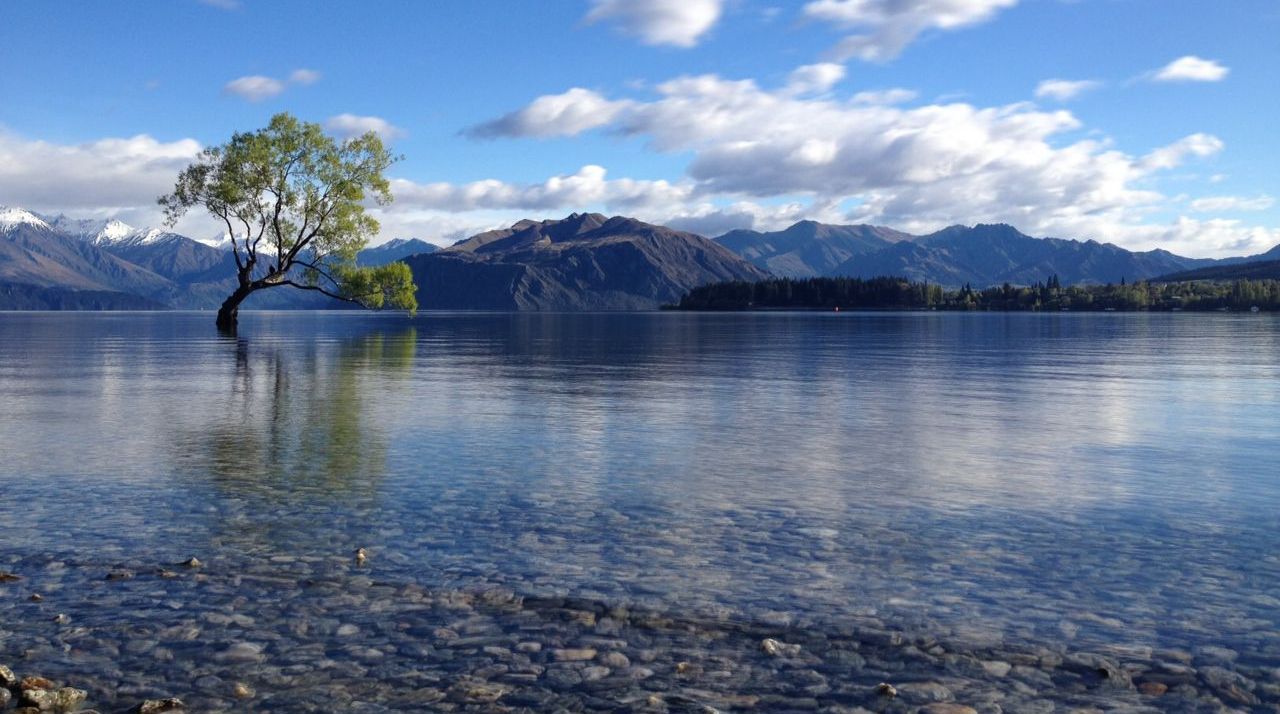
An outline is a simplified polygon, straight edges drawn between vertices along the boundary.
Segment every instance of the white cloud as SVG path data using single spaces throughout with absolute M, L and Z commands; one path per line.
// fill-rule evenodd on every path
M 1267 250 L 1280 243 L 1280 229 L 1247 225 L 1238 220 L 1221 218 L 1202 220 L 1180 216 L 1175 220 L 1165 225 L 1147 225 L 1133 226 L 1125 236 L 1125 246 L 1140 249 L 1162 248 L 1182 255 L 1199 256 L 1234 256 L 1251 254 Z
M 901 88 L 892 88 L 884 90 L 875 90 L 861 91 L 854 94 L 850 101 L 854 104 L 873 105 L 897 105 L 915 100 L 918 96 L 917 91 Z
M 1060 101 L 1067 101 L 1077 97 L 1085 92 L 1098 88 L 1102 84 L 1095 80 L 1072 80 L 1050 79 L 1039 82 L 1033 95 L 1038 98 L 1048 98 Z
M 626 101 L 611 101 L 591 90 L 580 88 L 573 88 L 562 94 L 541 96 L 524 108 L 467 130 L 469 135 L 481 138 L 488 138 L 500 136 L 528 136 L 537 137 L 572 136 L 593 128 L 609 124 L 630 103 Z
M 240 8 L 241 4 L 240 0 L 199 0 L 199 3 L 212 7 L 224 10 L 236 10 Z
M 223 89 L 224 93 L 235 95 L 252 102 L 262 101 L 279 95 L 284 92 L 288 84 L 300 85 L 304 86 L 313 84 L 321 79 L 321 74 L 315 70 L 303 68 L 299 68 L 290 73 L 287 82 L 271 77 L 260 75 L 253 75 L 238 78 L 227 83 Z
M 322 77 L 321 73 L 315 70 L 304 68 L 300 68 L 293 71 L 288 78 L 291 83 L 307 86 L 316 83 Z
M 691 155 L 679 192 L 648 203 L 648 218 L 722 224 L 744 218 L 743 202 L 764 206 L 780 199 L 800 203 L 847 221 L 878 223 L 923 232 L 954 223 L 1006 221 L 1030 233 L 1114 241 L 1129 246 L 1177 245 L 1193 255 L 1219 254 L 1240 241 L 1261 241 L 1269 232 L 1235 224 L 1215 224 L 1198 243 L 1187 227 L 1205 222 L 1185 221 L 1157 227 L 1147 221 L 1157 211 L 1177 210 L 1177 203 L 1153 188 L 1163 172 L 1222 151 L 1224 142 L 1209 134 L 1195 133 L 1141 155 L 1127 153 L 1096 137 L 1068 138 L 1083 125 L 1069 110 L 1043 110 L 1028 102 L 984 108 L 961 102 L 905 107 L 857 96 L 847 99 L 797 94 L 793 83 L 769 91 L 750 81 L 706 75 L 678 78 L 656 85 L 653 98 L 615 101 L 600 93 L 581 90 L 541 98 L 485 127 L 484 136 L 564 136 L 602 128 L 641 139 L 658 152 Z M 608 192 L 582 195 L 585 200 L 608 200 Z M 770 212 L 763 209 L 752 221 L 768 223 Z M 835 205 L 853 205 L 854 209 L 836 213 Z
M 106 138 L 80 144 L 61 144 L 25 138 L 0 129 L 0 202 L 48 213 L 66 212 L 77 217 L 118 217 L 134 225 L 156 225 L 163 219 L 155 202 L 157 197 L 172 190 L 178 172 L 196 158 L 202 146 L 192 139 L 163 142 L 145 134 L 124 138 Z
M 812 0 L 803 7 L 806 17 L 860 32 L 843 39 L 834 50 L 834 55 L 841 60 L 855 58 L 870 61 L 886 61 L 897 56 L 921 34 L 929 30 L 953 30 L 986 22 L 1002 10 L 1016 5 L 1019 0 Z
M 361 116 L 348 113 L 344 113 L 330 118 L 324 122 L 324 127 L 330 132 L 344 138 L 359 136 L 371 131 L 377 134 L 387 141 L 404 136 L 405 132 L 388 121 L 382 118 L 374 116 Z
M 786 90 L 789 94 L 798 95 L 823 93 L 828 91 L 845 76 L 846 71 L 844 66 L 836 63 L 818 63 L 799 67 L 789 74 Z
M 638 37 L 644 44 L 692 47 L 716 24 L 723 12 L 723 0 L 592 0 L 592 7 L 585 19 L 588 23 L 603 21 L 612 21 L 628 34 Z
M 1265 194 L 1252 197 L 1228 196 L 1213 196 L 1198 198 L 1189 203 L 1191 210 L 1199 212 L 1255 211 L 1260 211 L 1268 209 L 1275 205 L 1275 198 Z
M 750 80 L 732 80 L 713 75 L 679 77 L 641 90 L 641 98 L 615 99 L 602 92 L 578 88 L 532 100 L 529 105 L 470 131 L 477 136 L 548 137 L 602 130 L 641 141 L 656 151 L 690 157 L 683 177 L 664 180 L 610 177 L 602 166 L 589 165 L 528 184 L 492 179 L 467 183 L 419 183 L 403 178 L 393 181 L 396 203 L 374 211 L 383 223 L 383 237 L 412 235 L 439 241 L 514 222 L 518 218 L 557 216 L 573 211 L 600 210 L 713 235 L 735 227 L 780 228 L 802 218 L 834 222 L 870 222 L 922 233 L 953 223 L 1007 221 L 1032 234 L 1112 241 L 1133 249 L 1161 247 L 1190 256 L 1255 253 L 1280 242 L 1280 230 L 1211 215 L 1216 212 L 1263 210 L 1270 197 L 1166 197 L 1157 189 L 1164 173 L 1223 151 L 1223 141 L 1206 133 L 1191 134 L 1143 154 L 1125 152 L 1092 132 L 1081 139 L 1082 121 L 1065 109 L 1046 110 L 1029 103 L 984 107 L 957 100 L 902 106 L 916 96 L 904 89 L 859 92 L 850 97 L 831 93 L 836 71 L 807 69 L 793 73 L 781 87 L 765 88 Z M 137 226 L 154 225 L 160 218 L 153 199 L 171 189 L 176 174 L 201 148 L 193 139 L 165 143 L 146 135 L 67 145 L 29 140 L 0 131 L 0 201 L 50 213 L 119 218 Z M 381 118 L 345 115 L 328 120 L 331 132 L 372 128 Z M 195 216 L 178 229 L 197 236 L 208 233 L 209 219 Z
M 285 88 L 285 84 L 277 79 L 260 75 L 252 75 L 238 78 L 227 83 L 223 89 L 224 93 L 236 95 L 248 101 L 255 102 L 261 101 L 281 94 Z
M 1145 155 L 1139 165 L 1145 170 L 1152 171 L 1174 168 L 1183 163 L 1188 156 L 1206 157 L 1221 152 L 1224 143 L 1215 136 L 1203 133 L 1196 133 L 1183 138 L 1173 143 L 1155 150 Z
M 1187 55 L 1173 61 L 1162 68 L 1154 72 L 1151 76 L 1154 81 L 1171 82 L 1183 81 L 1216 82 L 1225 78 L 1229 72 L 1229 68 L 1222 65 L 1217 61 L 1204 59 L 1193 55 Z
M 738 201 L 725 205 L 716 202 L 704 201 L 668 209 L 665 214 L 652 219 L 672 227 L 714 237 L 735 229 L 778 230 L 789 226 L 801 220 L 814 220 L 831 223 L 842 223 L 846 218 L 830 205 L 819 202 L 792 201 L 780 204 L 764 204 L 752 201 Z
M 566 209 L 579 210 L 587 206 L 600 205 L 621 210 L 680 203 L 688 199 L 693 186 L 674 184 L 660 180 L 653 181 L 626 179 L 608 180 L 604 167 L 588 164 L 574 174 L 555 176 L 536 184 L 515 184 L 493 179 L 457 184 L 445 182 L 422 184 L 399 178 L 391 183 L 396 200 L 390 210 L 432 210 L 456 213 L 481 210 L 551 210 Z

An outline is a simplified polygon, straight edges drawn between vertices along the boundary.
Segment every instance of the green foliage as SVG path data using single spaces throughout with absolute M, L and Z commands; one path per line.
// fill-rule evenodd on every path
M 684 309 L 806 308 L 900 308 L 904 309 L 929 307 L 932 300 L 940 299 L 942 291 L 939 286 L 920 283 L 911 283 L 902 278 L 882 277 L 867 280 L 848 278 L 776 279 L 755 282 L 736 281 L 713 284 L 696 288 L 683 298 L 678 306 Z
M 342 267 L 338 275 L 342 295 L 373 309 L 389 307 L 407 310 L 412 314 L 417 311 L 416 289 L 409 266 L 401 262 L 372 267 Z
M 1048 282 L 1025 286 L 1004 285 L 976 291 L 967 285 L 958 290 L 944 291 L 941 286 L 910 282 L 902 278 L 882 277 L 865 280 L 850 278 L 776 279 L 757 282 L 726 282 L 698 287 L 683 297 L 677 308 L 699 310 L 768 309 L 920 309 L 1020 311 L 1103 310 L 1129 311 L 1148 310 L 1237 310 L 1280 310 L 1280 280 L 1210 281 L 1078 286 L 1063 287 L 1055 274 Z
M 286 113 L 275 115 L 264 129 L 234 134 L 227 143 L 205 149 L 198 160 L 180 173 L 173 192 L 159 199 L 171 226 L 190 208 L 201 207 L 222 221 L 232 240 L 240 287 L 228 302 L 258 289 L 287 285 L 313 290 L 370 307 L 416 307 L 413 284 L 407 269 L 356 271 L 354 258 L 380 226 L 364 209 L 368 198 L 383 206 L 393 200 L 385 172 L 395 160 L 374 132 L 339 142 L 326 134 L 318 124 L 303 122 Z

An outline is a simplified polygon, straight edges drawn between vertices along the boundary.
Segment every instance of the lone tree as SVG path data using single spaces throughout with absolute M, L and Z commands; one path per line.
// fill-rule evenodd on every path
M 416 311 L 415 287 L 409 267 L 402 263 L 360 268 L 355 265 L 356 255 L 378 230 L 378 222 L 365 213 L 364 202 L 369 195 L 381 206 L 393 200 L 384 172 L 395 160 L 374 132 L 340 142 L 325 134 L 318 124 L 302 122 L 285 112 L 274 116 L 266 128 L 251 132 L 234 134 L 226 144 L 205 149 L 197 160 L 180 173 L 173 192 L 159 199 L 171 227 L 191 207 L 201 206 L 224 223 L 230 238 L 237 271 L 237 286 L 217 311 L 217 328 L 234 332 L 241 303 L 254 291 L 285 286 L 314 291 L 369 308 L 392 307 Z

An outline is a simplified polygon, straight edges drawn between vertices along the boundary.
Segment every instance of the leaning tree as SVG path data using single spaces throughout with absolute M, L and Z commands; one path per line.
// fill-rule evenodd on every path
M 241 303 L 255 291 L 285 286 L 316 291 L 333 298 L 371 308 L 390 307 L 415 310 L 417 305 L 411 272 L 403 262 L 376 267 L 356 267 L 356 255 L 378 230 L 378 223 L 364 211 L 368 198 L 383 206 L 393 200 L 384 172 L 395 160 L 374 132 L 340 142 L 325 134 L 318 124 L 303 122 L 284 112 L 273 117 L 265 129 L 233 135 L 226 144 L 205 149 L 196 161 L 180 173 L 173 192 L 159 199 L 170 227 L 191 207 L 202 207 L 225 224 L 235 262 L 237 285 L 218 310 L 217 328 L 234 332 Z

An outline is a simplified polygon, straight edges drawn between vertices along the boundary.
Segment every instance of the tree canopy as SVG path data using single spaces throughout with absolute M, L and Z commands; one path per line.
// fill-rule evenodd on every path
M 367 307 L 416 310 L 415 287 L 409 268 L 401 262 L 377 267 L 356 267 L 355 257 L 380 227 L 366 211 L 367 200 L 384 206 L 393 199 L 385 172 L 396 160 L 375 132 L 339 141 L 326 134 L 318 124 L 300 121 L 286 112 L 275 115 L 264 129 L 235 133 L 227 143 L 205 149 L 196 161 L 180 173 L 173 192 L 158 199 L 171 226 L 192 207 L 202 207 L 223 223 L 230 238 L 237 274 L 237 286 L 218 312 L 218 326 L 234 330 L 241 302 L 256 290 L 287 286 L 316 292 Z

